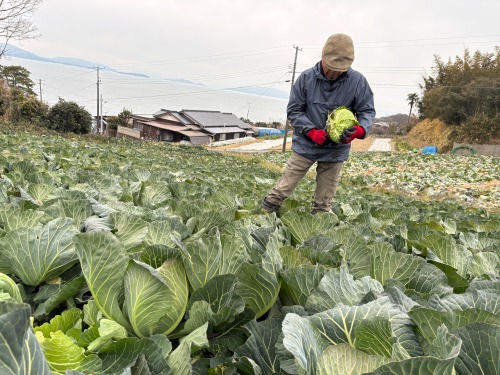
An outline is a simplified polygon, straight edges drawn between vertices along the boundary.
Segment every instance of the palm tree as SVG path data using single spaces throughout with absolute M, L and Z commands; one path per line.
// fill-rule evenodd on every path
M 417 93 L 411 93 L 407 95 L 407 100 L 410 106 L 410 108 L 408 118 L 408 123 L 409 123 L 411 116 L 412 110 L 414 106 L 418 101 L 419 98 Z

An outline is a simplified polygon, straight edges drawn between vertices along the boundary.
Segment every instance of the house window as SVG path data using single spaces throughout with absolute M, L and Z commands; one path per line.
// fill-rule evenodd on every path
M 234 135 L 234 139 L 238 139 L 239 137 L 239 133 L 235 133 Z
M 220 134 L 219 140 L 222 141 L 226 140 L 226 134 Z

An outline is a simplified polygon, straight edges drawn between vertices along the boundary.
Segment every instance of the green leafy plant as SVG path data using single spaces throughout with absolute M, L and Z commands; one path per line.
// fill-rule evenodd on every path
M 327 120 L 326 124 L 328 129 L 329 138 L 336 143 L 338 143 L 341 135 L 344 130 L 350 127 L 356 125 L 360 125 L 356 118 L 354 114 L 345 106 L 342 106 L 337 108 L 329 114 Z
M 49 108 L 46 121 L 46 127 L 59 132 L 70 132 L 78 134 L 86 134 L 90 133 L 92 117 L 85 109 L 74 102 L 67 102 L 61 99 L 58 103 Z
M 262 167 L 263 157 L 278 168 L 286 162 L 286 155 L 277 154 L 241 159 L 197 148 L 118 140 L 94 142 L 91 138 L 45 134 L 33 138 L 31 131 L 0 131 L 0 345 L 6 349 L 0 357 L 0 372 L 8 374 L 200 374 L 215 373 L 266 374 L 334 374 L 435 373 L 444 374 L 497 373 L 498 339 L 500 333 L 499 280 L 500 215 L 486 206 L 476 210 L 458 200 L 434 201 L 430 185 L 436 191 L 488 181 L 498 173 L 498 164 L 493 158 L 465 158 L 454 155 L 358 154 L 349 161 L 330 214 L 309 215 L 314 178 L 303 179 L 277 216 L 260 212 L 261 197 L 272 187 L 280 173 Z M 383 186 L 406 195 L 368 190 Z

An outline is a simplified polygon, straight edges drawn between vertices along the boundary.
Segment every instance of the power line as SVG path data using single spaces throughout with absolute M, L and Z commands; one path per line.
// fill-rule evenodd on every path
M 137 66 L 162 65 L 192 62 L 197 62 L 215 60 L 223 58 L 236 58 L 254 56 L 265 54 L 270 54 L 282 52 L 287 52 L 289 47 L 290 46 L 279 46 L 260 49 L 231 52 L 193 57 L 168 60 L 161 60 L 145 62 L 139 62 L 116 64 L 112 65 L 118 67 Z M 427 38 L 399 40 L 379 41 L 357 42 L 357 48 L 376 48 L 374 47 L 362 47 L 363 44 L 401 43 L 425 41 L 447 40 L 494 37 L 500 37 L 499 33 L 490 35 L 462 36 L 453 37 Z M 321 44 L 310 44 L 302 43 L 303 49 L 312 49 L 323 45 Z M 447 45 L 431 43 L 429 44 L 420 44 L 416 46 Z M 483 41 L 477 43 L 499 43 L 496 41 Z M 463 42 L 457 42 L 449 44 L 463 44 Z M 393 46 L 396 47 L 405 47 L 403 46 Z
M 282 66 L 277 66 L 243 71 L 239 71 L 228 73 L 217 73 L 209 75 L 195 76 L 185 76 L 181 79 L 184 81 L 194 81 L 199 80 L 208 81 L 230 79 L 252 76 L 253 75 L 261 75 L 267 73 L 281 72 L 288 67 Z M 107 83 L 113 84 L 113 83 L 136 84 L 143 84 L 145 79 L 150 83 L 165 83 L 171 80 L 175 81 L 174 78 L 151 79 L 153 78 L 120 79 L 116 79 L 102 78 Z
M 181 96 L 187 96 L 191 95 L 207 93 L 211 92 L 230 91 L 235 89 L 239 89 L 255 87 L 259 87 L 271 84 L 275 84 L 284 83 L 283 81 L 277 81 L 273 82 L 251 85 L 225 88 L 219 89 L 212 89 L 208 90 L 196 91 L 181 93 L 162 94 L 154 95 L 150 95 L 130 97 L 125 97 L 111 98 L 107 101 L 116 100 L 123 100 L 140 99 L 160 97 Z
M 361 44 L 371 44 L 392 43 L 415 42 L 422 41 L 432 41 L 441 40 L 464 39 L 477 38 L 496 37 L 500 37 L 500 34 L 494 34 L 492 35 L 470 36 L 445 37 L 413 39 L 399 40 L 380 41 L 356 42 L 356 45 Z M 302 44 L 305 46 L 323 46 L 323 44 Z M 433 45 L 432 43 L 428 45 Z M 485 42 L 488 43 L 488 41 Z
M 85 71 L 81 73 L 75 74 L 75 72 L 68 74 L 64 74 L 60 76 L 52 77 L 52 79 L 48 82 L 55 82 L 63 79 L 67 79 L 76 77 L 87 74 L 93 73 L 93 71 L 88 69 L 89 68 L 81 68 L 78 70 L 85 69 Z
M 258 95 L 250 102 L 248 104 L 249 107 L 252 104 L 266 93 L 269 89 L 273 88 L 276 84 L 281 83 L 280 81 L 284 76 L 288 74 L 288 72 L 284 74 L 279 78 L 279 81 L 278 81 L 267 87 L 266 87 L 264 91 L 263 91 Z M 244 106 L 242 107 L 236 111 L 234 112 L 238 112 L 247 106 Z M 247 120 L 248 118 L 248 111 L 247 113 Z M 285 81 L 283 82 L 287 82 L 289 81 Z
M 226 59 L 230 59 L 261 55 L 279 53 L 287 50 L 283 48 L 289 48 L 287 47 L 274 47 L 276 48 L 263 49 L 250 51 L 237 52 L 217 54 L 218 55 L 209 55 L 196 57 L 168 60 L 167 60 L 139 63 L 113 64 L 113 66 L 119 67 L 132 66 L 141 66 L 162 65 L 177 64 L 182 63 L 197 62 L 217 60 L 222 58 Z M 268 51 L 266 50 L 281 48 L 274 51 Z

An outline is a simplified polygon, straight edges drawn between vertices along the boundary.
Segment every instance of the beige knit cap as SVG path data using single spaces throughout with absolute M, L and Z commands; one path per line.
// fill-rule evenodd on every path
M 330 69 L 334 71 L 347 71 L 351 65 L 354 59 L 354 46 L 351 37 L 345 34 L 339 33 L 330 36 L 327 40 L 322 51 L 322 59 L 325 65 Z

